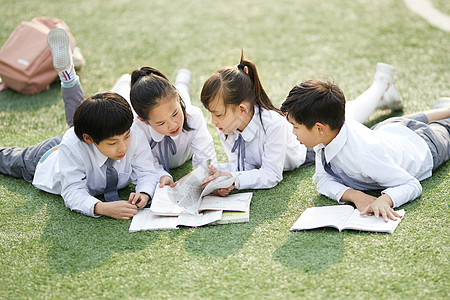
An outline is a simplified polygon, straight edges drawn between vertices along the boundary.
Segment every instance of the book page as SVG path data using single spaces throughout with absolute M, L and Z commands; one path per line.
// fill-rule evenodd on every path
M 227 188 L 231 186 L 234 182 L 236 180 L 232 177 L 225 176 L 221 176 L 209 182 L 204 189 L 201 194 L 201 197 L 208 195 L 214 191 L 218 189 Z
M 212 173 L 211 172 L 208 167 L 210 159 L 202 164 L 197 168 L 193 171 L 181 179 L 178 183 L 174 188 L 172 200 L 176 203 L 186 211 L 192 214 L 197 214 L 198 212 L 199 203 L 201 199 L 203 180 Z
M 397 217 L 396 221 L 389 219 L 386 223 L 380 215 L 379 219 L 374 216 L 361 216 L 359 210 L 355 209 L 351 216 L 347 220 L 342 229 L 349 229 L 367 231 L 380 232 L 384 232 L 392 234 L 395 230 L 405 214 L 405 209 L 395 211 L 403 217 L 401 218 Z
M 334 227 L 340 230 L 343 225 L 352 213 L 354 209 L 351 205 L 333 205 L 332 206 L 314 207 L 307 208 L 293 225 L 290 230 L 302 230 L 313 229 L 323 227 Z
M 194 215 L 188 214 L 183 214 L 178 217 L 177 224 L 180 225 L 186 226 L 193 227 L 203 226 L 217 221 L 221 219 L 222 217 L 222 211 L 218 210 L 220 211 L 206 211 L 201 214 Z
M 239 193 L 233 194 L 223 197 L 219 196 L 212 196 L 210 195 L 203 198 L 199 208 L 200 211 L 205 210 L 216 210 L 233 211 L 237 211 L 244 212 L 249 211 L 251 199 L 253 194 L 251 193 Z
M 150 211 L 154 214 L 158 215 L 173 216 L 177 216 L 183 213 L 185 211 L 173 200 L 174 196 L 173 193 L 173 189 L 169 186 L 165 186 L 161 188 L 158 183 L 153 198 L 151 201 Z
M 144 230 L 152 230 L 173 229 L 177 229 L 178 217 L 163 216 L 159 216 L 152 214 L 148 208 L 140 210 L 133 216 L 129 229 L 130 233 L 139 231 Z

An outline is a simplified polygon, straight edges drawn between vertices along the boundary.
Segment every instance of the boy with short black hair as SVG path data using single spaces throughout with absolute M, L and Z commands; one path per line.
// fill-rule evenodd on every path
M 73 120 L 75 125 L 62 136 L 52 138 L 37 145 L 22 149 L 14 147 L 6 148 L 0 148 L 0 172 L 15 177 L 22 177 L 39 189 L 62 196 L 67 207 L 75 211 L 94 217 L 105 215 L 118 219 L 130 219 L 141 208 L 145 206 L 153 193 L 159 178 L 158 173 L 155 168 L 156 160 L 152 155 L 148 143 L 142 143 L 142 136 L 130 129 L 133 121 L 133 115 L 130 107 L 126 100 L 116 93 L 107 92 L 97 94 L 88 98 L 76 109 Z M 123 188 L 129 184 L 130 179 L 136 186 L 136 193 L 131 193 L 127 200 L 120 200 L 117 190 Z M 102 202 L 93 196 L 104 194 L 106 202 Z
M 295 86 L 290 92 L 281 109 L 287 116 L 299 141 L 316 152 L 316 170 L 313 179 L 317 184 L 318 192 L 341 203 L 352 202 L 364 214 L 382 216 L 385 221 L 389 218 L 394 219 L 399 216 L 391 207 L 397 207 L 418 197 L 423 192 L 419 181 L 431 176 L 434 171 L 448 160 L 450 155 L 450 106 L 401 117 L 391 118 L 373 127 L 372 130 L 357 122 L 345 119 L 345 97 L 337 85 L 326 81 L 310 80 Z M 360 190 L 382 190 L 379 197 L 370 196 Z

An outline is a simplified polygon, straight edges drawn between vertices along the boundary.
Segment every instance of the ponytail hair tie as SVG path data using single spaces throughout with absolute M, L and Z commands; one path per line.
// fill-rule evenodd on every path
M 237 67 L 239 70 L 243 70 L 244 71 L 245 66 L 241 65 L 243 64 L 238 64 Z

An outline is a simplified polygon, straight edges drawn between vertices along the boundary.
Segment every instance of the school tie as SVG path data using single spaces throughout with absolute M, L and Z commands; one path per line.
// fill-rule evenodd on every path
M 361 190 L 365 190 L 366 186 L 356 181 L 349 176 L 345 173 L 343 172 L 339 172 L 339 174 L 337 174 L 333 171 L 330 163 L 326 163 L 325 154 L 325 148 L 321 148 L 321 156 L 322 162 L 324 169 L 327 173 L 340 181 L 345 185 L 351 188 Z
M 151 138 L 150 145 L 151 149 L 153 149 L 157 144 L 161 162 L 165 171 L 169 172 L 169 150 L 172 155 L 175 155 L 177 151 L 177 148 L 175 143 L 173 139 L 169 136 L 164 136 L 164 138 L 159 142 L 157 142 L 152 139 Z
M 237 152 L 238 158 L 238 171 L 246 171 L 245 170 L 245 141 L 240 133 L 237 139 L 236 139 L 231 151 L 233 154 L 236 150 L 237 148 L 238 152 L 238 154 Z M 242 166 L 242 170 L 241 169 Z
M 104 193 L 104 200 L 108 202 L 120 200 L 118 193 L 117 185 L 118 183 L 118 175 L 116 170 L 112 165 L 114 161 L 113 159 L 109 158 L 108 158 L 105 164 L 107 165 L 106 174 L 106 187 Z

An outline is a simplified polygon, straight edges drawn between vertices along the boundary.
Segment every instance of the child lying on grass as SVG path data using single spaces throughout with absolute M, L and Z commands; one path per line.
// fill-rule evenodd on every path
M 314 148 L 316 155 L 316 170 L 313 178 L 317 185 L 318 192 L 339 202 L 353 202 L 362 214 L 382 216 L 385 221 L 389 218 L 394 219 L 400 216 L 391 209 L 413 200 L 421 194 L 422 188 L 419 181 L 430 177 L 432 173 L 449 159 L 450 153 L 450 101 L 444 102 L 444 107 L 401 117 L 390 118 L 374 126 L 372 130 L 357 122 L 345 118 L 345 96 L 336 84 L 324 81 L 310 80 L 295 86 L 290 92 L 281 108 L 286 113 L 288 121 L 293 125 L 293 130 L 299 141 L 309 148 Z M 374 197 L 362 192 L 364 190 L 381 190 L 381 196 Z

